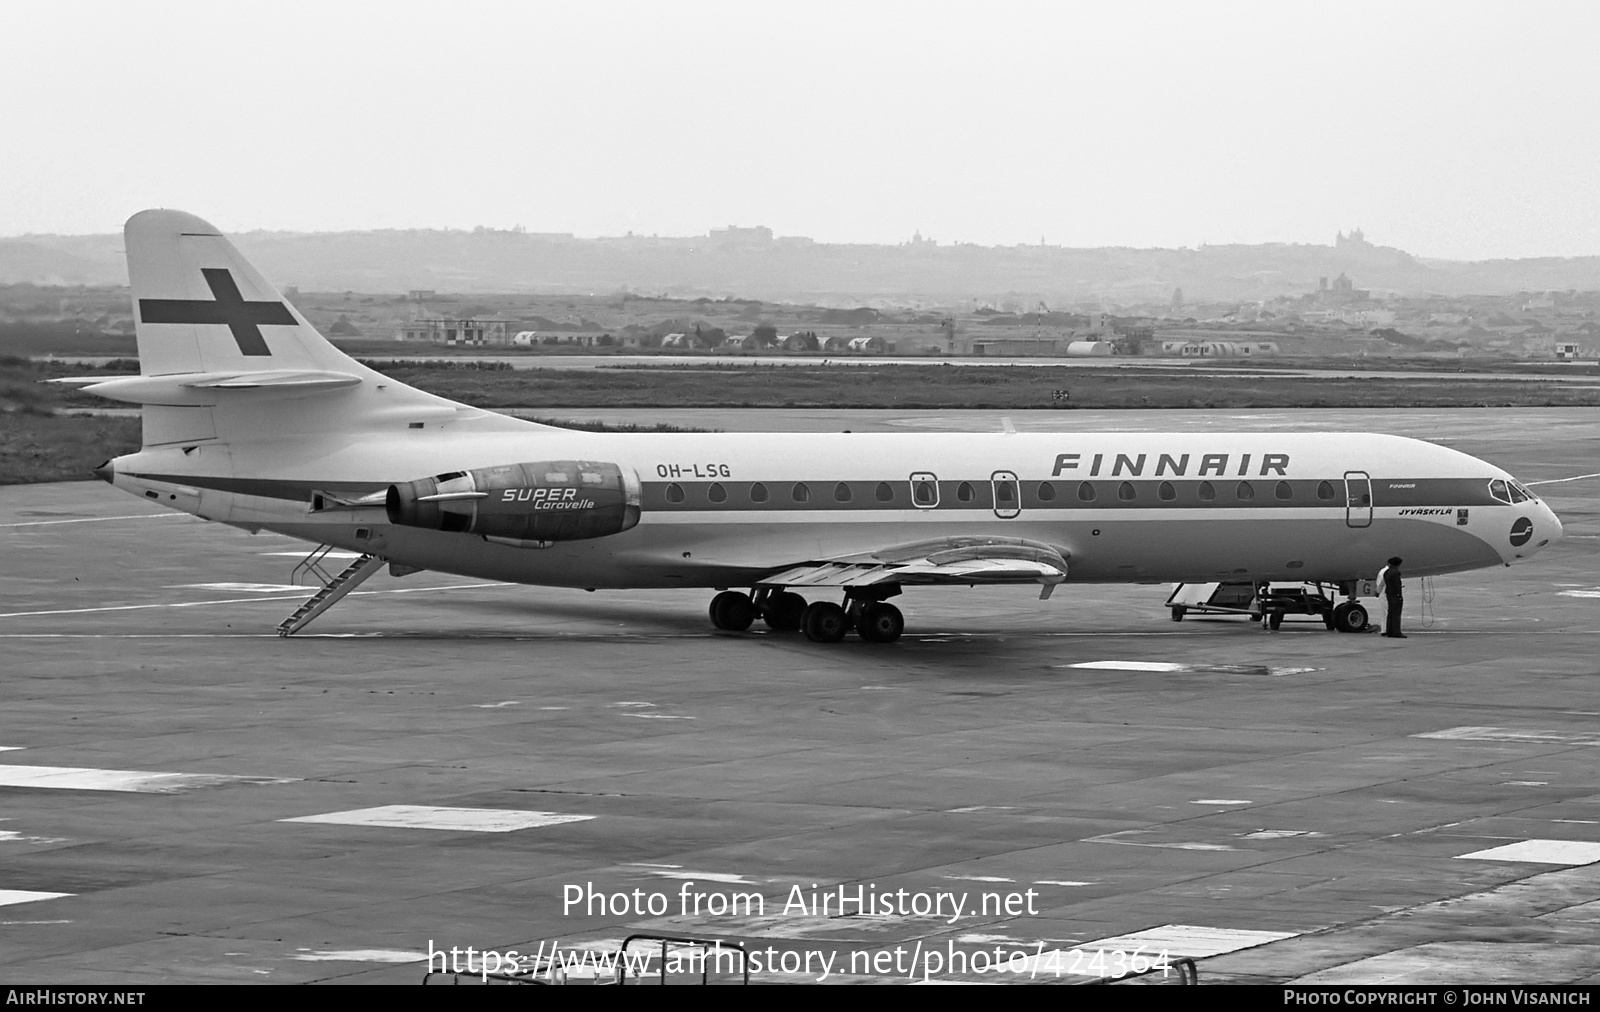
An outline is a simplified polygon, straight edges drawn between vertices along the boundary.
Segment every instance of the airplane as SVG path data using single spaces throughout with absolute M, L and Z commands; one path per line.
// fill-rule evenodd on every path
M 1373 433 L 1196 432 L 904 433 L 590 433 L 548 426 L 453 402 L 395 381 L 339 352 L 209 223 L 181 211 L 158 209 L 136 213 L 124 228 L 140 365 L 138 377 L 69 379 L 96 395 L 142 405 L 142 448 L 95 468 L 98 478 L 153 503 L 254 532 L 265 529 L 318 545 L 308 564 L 339 548 L 357 557 L 278 627 L 294 633 L 385 564 L 395 576 L 427 570 L 498 581 L 588 589 L 706 588 L 715 629 L 745 631 L 757 620 L 820 643 L 840 642 L 851 631 L 867 642 L 892 643 L 904 630 L 903 614 L 890 601 L 907 586 L 1037 584 L 1042 599 L 1063 583 L 1321 582 L 1339 588 L 1333 627 L 1352 633 L 1368 626 L 1358 590 L 1393 555 L 1405 557 L 1408 576 L 1422 577 L 1502 565 L 1531 556 L 1562 537 L 1561 522 L 1536 494 L 1492 463 L 1425 441 Z

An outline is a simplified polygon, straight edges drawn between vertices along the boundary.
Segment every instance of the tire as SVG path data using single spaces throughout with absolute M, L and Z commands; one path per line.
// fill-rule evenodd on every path
M 863 609 L 857 622 L 857 629 L 862 639 L 877 643 L 890 643 L 900 638 L 904 628 L 904 618 L 899 609 L 892 605 L 882 602 L 869 605 Z
M 713 598 L 709 610 L 711 622 L 719 630 L 739 632 L 749 628 L 755 617 L 754 605 L 747 595 L 734 591 L 724 591 Z
M 1366 628 L 1369 617 L 1365 607 L 1355 602 L 1347 602 L 1336 607 L 1333 612 L 1333 619 L 1334 627 L 1337 631 L 1347 633 L 1356 633 L 1361 632 Z
M 1337 629 L 1337 624 L 1334 615 L 1333 608 L 1321 614 L 1326 627 L 1329 631 L 1333 631 Z
M 1181 622 L 1185 617 L 1187 609 L 1183 606 L 1171 606 L 1171 620 L 1175 622 Z
M 803 611 L 802 628 L 807 639 L 820 643 L 836 643 L 842 641 L 849 628 L 849 622 L 843 608 L 830 602 L 813 602 Z
M 1274 611 L 1268 616 L 1267 621 L 1269 628 L 1274 631 L 1278 630 L 1281 626 L 1284 618 L 1284 613 Z
M 763 621 L 774 631 L 791 632 L 800 630 L 807 604 L 803 597 L 792 592 L 780 591 L 768 598 L 762 612 Z

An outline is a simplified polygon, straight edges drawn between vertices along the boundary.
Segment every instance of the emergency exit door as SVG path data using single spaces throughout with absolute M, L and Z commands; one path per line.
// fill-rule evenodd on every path
M 995 471 L 991 476 L 994 510 L 996 516 L 1002 519 L 1015 518 L 1020 512 L 1020 492 L 1018 476 L 1014 472 L 1006 471 Z
M 1370 526 L 1373 518 L 1373 506 L 1371 482 L 1369 474 L 1361 471 L 1346 471 L 1344 476 L 1346 499 L 1346 522 L 1348 527 L 1363 528 Z

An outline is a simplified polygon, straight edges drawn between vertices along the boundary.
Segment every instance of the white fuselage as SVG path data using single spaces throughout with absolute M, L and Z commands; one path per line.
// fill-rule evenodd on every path
M 1404 555 L 1407 573 L 1419 576 L 1508 564 L 1560 538 L 1560 522 L 1539 499 L 1496 496 L 1490 483 L 1511 481 L 1507 472 L 1468 455 L 1416 439 L 1363 433 L 599 434 L 498 424 L 431 424 L 415 429 L 315 435 L 145 450 L 116 460 L 114 484 L 135 494 L 213 520 L 380 555 L 396 563 L 487 579 L 589 588 L 746 586 L 785 567 L 944 536 L 1002 535 L 1053 545 L 1067 558 L 1071 582 L 1340 581 L 1371 578 L 1389 556 Z M 604 461 L 636 474 L 643 492 L 638 525 L 613 535 L 533 547 L 393 524 L 380 507 L 312 509 L 316 492 L 356 497 L 429 475 L 550 459 Z

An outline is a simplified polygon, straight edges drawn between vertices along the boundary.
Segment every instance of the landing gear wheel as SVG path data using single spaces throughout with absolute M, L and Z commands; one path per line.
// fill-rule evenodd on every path
M 1347 602 L 1336 607 L 1333 612 L 1333 626 L 1338 632 L 1353 633 L 1361 632 L 1368 626 L 1368 612 L 1363 606 L 1355 602 Z
M 791 632 L 800 630 L 807 603 L 800 595 L 791 592 L 781 591 L 770 596 L 763 607 L 762 616 L 766 624 L 774 631 Z
M 1337 623 L 1334 616 L 1334 610 L 1332 608 L 1327 612 L 1323 613 L 1323 619 L 1326 627 L 1329 631 L 1333 631 L 1337 629 Z
M 1185 617 L 1187 609 L 1183 606 L 1173 606 L 1171 609 L 1171 620 L 1175 622 L 1181 622 Z
M 888 643 L 897 640 L 902 634 L 904 627 L 904 618 L 899 609 L 892 605 L 880 602 L 869 605 L 862 610 L 857 622 L 857 630 L 863 640 L 878 643 Z
M 739 632 L 749 628 L 755 618 L 755 607 L 748 595 L 735 591 L 725 591 L 718 594 L 712 599 L 709 609 L 710 619 L 715 628 L 721 630 Z
M 1277 631 L 1282 625 L 1284 614 L 1276 611 L 1269 614 L 1267 621 L 1269 628 L 1273 631 Z
M 808 640 L 821 643 L 836 643 L 842 640 L 849 628 L 849 621 L 843 608 L 830 602 L 813 602 L 805 609 L 802 619 L 802 628 Z

